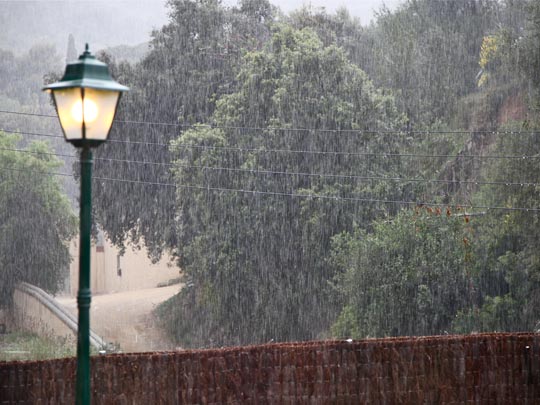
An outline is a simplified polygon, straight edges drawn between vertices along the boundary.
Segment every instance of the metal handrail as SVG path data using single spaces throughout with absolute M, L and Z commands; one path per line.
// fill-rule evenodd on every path
M 35 298 L 46 307 L 66 325 L 70 329 L 76 334 L 78 330 L 78 322 L 74 315 L 69 312 L 50 295 L 40 288 L 25 282 L 21 282 L 16 288 L 25 293 Z M 107 345 L 105 341 L 101 337 L 91 330 L 90 331 L 90 344 L 98 350 L 104 349 Z

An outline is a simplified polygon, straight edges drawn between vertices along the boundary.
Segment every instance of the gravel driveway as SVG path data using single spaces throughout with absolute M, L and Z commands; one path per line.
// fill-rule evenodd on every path
M 180 283 L 172 286 L 93 296 L 91 307 L 91 328 L 106 341 L 118 345 L 121 352 L 134 352 L 164 350 L 174 349 L 174 345 L 169 341 L 157 324 L 152 313 L 157 305 L 178 293 L 182 286 Z M 71 297 L 55 297 L 63 306 L 75 315 L 77 315 L 76 299 Z

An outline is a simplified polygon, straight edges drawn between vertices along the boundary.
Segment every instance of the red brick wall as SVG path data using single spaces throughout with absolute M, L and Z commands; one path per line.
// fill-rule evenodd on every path
M 480 334 L 476 335 L 362 340 L 353 342 L 333 341 L 276 344 L 209 350 L 109 355 L 92 358 L 92 377 L 93 403 L 100 404 L 299 404 L 418 404 L 459 403 L 526 404 L 540 403 L 540 334 Z M 62 359 L 49 361 L 0 363 L 0 403 L 32 403 L 51 404 L 74 403 L 75 359 Z

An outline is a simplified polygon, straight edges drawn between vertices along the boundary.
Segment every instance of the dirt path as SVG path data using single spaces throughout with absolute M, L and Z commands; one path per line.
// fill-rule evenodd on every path
M 122 352 L 139 352 L 144 351 L 167 350 L 175 348 L 158 327 L 152 313 L 158 304 L 173 296 L 181 289 L 182 285 L 178 284 L 172 286 L 93 296 L 91 307 L 91 328 L 107 342 L 118 344 Z M 71 297 L 55 297 L 58 301 L 73 314 L 77 315 L 76 299 Z

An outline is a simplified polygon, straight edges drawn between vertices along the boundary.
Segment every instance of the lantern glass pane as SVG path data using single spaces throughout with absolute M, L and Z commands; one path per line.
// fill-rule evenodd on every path
M 53 94 L 60 122 L 65 136 L 67 140 L 82 139 L 82 126 L 80 121 L 77 121 L 76 117 L 73 116 L 72 111 L 73 108 L 76 104 L 81 102 L 81 88 L 69 88 L 67 89 L 62 89 L 54 90 Z
M 86 138 L 94 140 L 106 140 L 108 136 L 114 117 L 120 92 L 114 91 L 96 90 L 88 88 L 85 91 L 84 103 L 77 106 L 79 113 L 82 119 L 82 111 L 84 111 L 84 119 L 86 126 Z M 84 104 L 84 108 L 80 107 Z
M 59 118 L 67 140 L 83 139 L 83 121 L 85 125 L 85 139 L 94 140 L 106 140 L 110 130 L 114 117 L 119 95 L 119 92 L 115 91 L 97 90 L 89 88 L 70 88 L 53 90 Z

